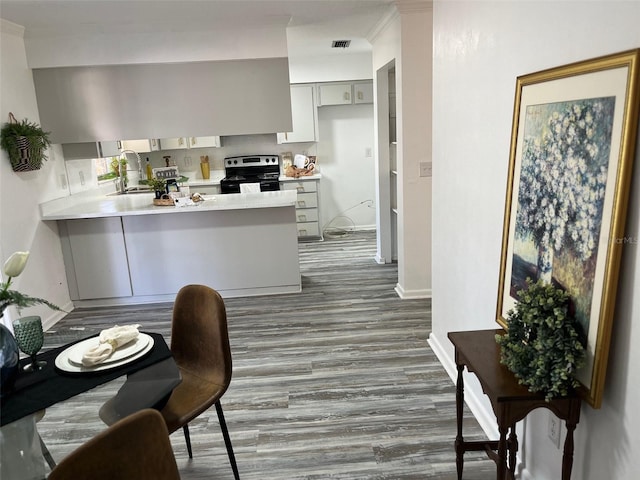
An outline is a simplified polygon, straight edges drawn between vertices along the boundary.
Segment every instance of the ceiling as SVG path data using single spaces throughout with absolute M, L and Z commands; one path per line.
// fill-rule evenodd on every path
M 256 25 L 280 24 L 287 27 L 289 57 L 330 54 L 332 40 L 352 40 L 350 51 L 368 50 L 370 46 L 366 38 L 388 11 L 394 0 L 0 0 L 0 17 L 25 27 L 25 38 L 67 35 L 71 32 L 96 33 L 126 31 L 156 32 L 161 31 L 203 31 L 219 29 L 240 30 Z

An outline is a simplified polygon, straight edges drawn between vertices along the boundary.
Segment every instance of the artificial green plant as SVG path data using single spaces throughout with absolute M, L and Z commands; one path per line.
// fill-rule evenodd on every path
M 580 384 L 575 377 L 577 370 L 585 364 L 585 350 L 579 334 L 579 325 L 570 312 L 570 297 L 565 291 L 540 281 L 534 283 L 531 279 L 527 279 L 527 288 L 518 292 L 518 301 L 515 307 L 507 312 L 507 334 L 496 334 L 496 341 L 501 347 L 501 362 L 515 374 L 521 384 L 526 385 L 531 392 L 543 392 L 547 401 L 554 397 L 564 396 Z
M 45 132 L 37 123 L 31 122 L 26 118 L 19 122 L 10 113 L 10 122 L 4 123 L 0 131 L 0 147 L 6 151 L 12 164 L 13 170 L 35 170 L 41 168 L 42 164 L 47 158 L 46 153 L 47 149 L 51 144 L 49 137 L 50 132 Z M 28 165 L 24 163 L 21 153 L 24 149 L 28 150 Z

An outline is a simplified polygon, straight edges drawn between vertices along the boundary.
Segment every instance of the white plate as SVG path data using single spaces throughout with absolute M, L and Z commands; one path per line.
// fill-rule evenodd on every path
M 151 337 L 145 334 L 140 334 L 135 339 L 124 345 L 116 349 L 111 356 L 99 364 L 106 364 L 116 362 L 129 357 L 137 353 L 146 347 Z M 82 359 L 84 354 L 88 349 L 96 347 L 100 344 L 99 337 L 95 336 L 73 345 L 67 349 L 67 357 L 71 363 L 82 366 Z
M 118 367 L 134 361 L 142 357 L 152 349 L 154 344 L 153 338 L 146 334 L 140 333 L 139 337 L 132 344 L 136 349 L 139 341 L 143 345 L 141 349 L 122 357 L 115 361 L 104 362 L 91 367 L 86 367 L 81 364 L 75 363 L 69 358 L 69 352 L 75 352 L 77 348 L 82 352 L 96 344 L 98 340 L 96 337 L 80 342 L 66 349 L 57 356 L 55 360 L 56 367 L 63 371 L 75 373 L 82 372 L 93 372 L 106 370 Z M 133 347 L 122 347 L 123 350 Z M 114 355 L 121 349 L 117 349 Z

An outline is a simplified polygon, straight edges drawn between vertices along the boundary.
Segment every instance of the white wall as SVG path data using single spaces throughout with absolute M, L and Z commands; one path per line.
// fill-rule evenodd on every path
M 305 83 L 368 79 L 372 79 L 372 72 L 371 51 L 366 53 L 346 54 L 300 57 L 294 59 L 290 59 L 290 79 L 291 83 Z
M 373 68 L 375 72 L 395 61 L 396 88 L 397 138 L 397 198 L 398 214 L 397 218 L 398 274 L 397 292 L 404 298 L 431 297 L 431 200 L 432 178 L 420 176 L 420 162 L 431 162 L 431 51 L 432 12 L 429 2 L 398 2 L 399 15 L 390 17 L 388 23 L 375 36 L 373 43 Z M 378 145 L 379 171 L 379 188 L 382 193 L 386 188 L 383 182 L 388 182 L 388 159 L 383 151 L 388 145 Z M 381 256 L 382 245 L 378 242 L 378 256 Z
M 65 172 L 59 149 L 50 150 L 49 159 L 39 171 L 14 173 L 6 152 L 0 151 L 0 260 L 2 264 L 13 251 L 28 250 L 31 254 L 24 272 L 14 280 L 13 288 L 29 295 L 44 298 L 65 309 L 71 308 L 56 223 L 45 223 L 40 221 L 38 204 L 65 194 L 67 190 L 62 188 L 58 178 Z M 0 70 L 2 74 L 0 85 L 0 118 L 3 123 L 7 121 L 9 112 L 13 113 L 19 121 L 26 118 L 33 122 L 39 123 L 34 86 L 31 72 L 27 67 L 22 28 L 0 19 Z M 23 315 L 40 315 L 45 326 L 50 325 L 63 315 L 46 307 L 38 306 L 21 311 Z M 7 324 L 20 316 L 13 306 L 5 314 L 1 320 Z
M 640 3 L 607 1 L 563 2 L 441 2 L 434 5 L 433 167 L 433 332 L 429 340 L 450 373 L 454 372 L 453 349 L 446 336 L 449 331 L 497 328 L 495 317 L 503 215 L 516 76 L 640 46 Z M 613 479 L 632 480 L 640 475 L 637 458 L 640 451 L 640 395 L 635 368 L 640 362 L 640 354 L 635 346 L 640 345 L 640 294 L 640 258 L 638 241 L 640 236 L 640 162 L 637 154 L 627 222 L 627 235 L 636 240 L 624 248 L 608 374 L 602 408 L 596 411 L 585 404 L 575 437 L 574 479 L 589 480 Z M 521 450 L 525 479 L 554 480 L 560 476 L 561 452 L 547 438 L 547 410 L 538 410 L 528 417 Z M 473 404 L 474 412 L 486 429 L 495 434 L 495 417 L 477 382 L 467 376 L 466 397 Z
M 220 26 L 214 29 L 200 30 L 194 27 L 194 31 L 172 31 L 169 24 L 166 29 L 158 31 L 138 31 L 125 23 L 119 26 L 115 24 L 112 31 L 105 31 L 99 34 L 83 32 L 81 28 L 69 29 L 68 35 L 48 35 L 46 31 L 38 35 L 33 35 L 25 39 L 29 68 L 100 65 L 137 64 L 261 58 L 287 57 L 286 22 L 283 21 L 274 25 L 253 26 L 240 32 L 232 25 L 226 28 Z
M 367 157 L 367 149 L 373 152 L 373 104 L 363 105 L 333 106 L 318 107 L 319 139 L 317 147 L 318 164 L 323 177 L 321 181 L 321 228 L 358 229 L 375 228 L 375 186 L 373 153 Z
M 432 75 L 432 10 L 430 4 L 418 6 L 410 1 L 410 7 L 399 6 L 401 25 L 401 60 L 398 68 L 402 73 L 396 83 L 397 96 L 401 105 L 397 111 L 398 125 L 402 126 L 397 129 L 398 143 L 398 164 L 398 244 L 398 287 L 403 297 L 430 297 L 432 292 L 431 213 L 432 177 L 420 176 L 420 163 L 431 163 Z
M 376 199 L 378 206 L 376 222 L 377 226 L 377 246 L 376 261 L 383 263 L 390 263 L 394 257 L 397 259 L 397 235 L 395 227 L 398 218 L 392 218 L 396 213 L 391 213 L 392 191 L 392 178 L 390 172 L 398 167 L 392 166 L 391 149 L 395 147 L 397 163 L 402 163 L 402 146 L 390 147 L 390 118 L 387 118 L 394 107 L 389 96 L 389 72 L 394 71 L 395 83 L 400 83 L 402 76 L 400 65 L 396 66 L 401 56 L 401 30 L 400 19 L 396 9 L 388 12 L 388 17 L 381 23 L 379 31 L 374 32 L 372 40 L 373 48 L 374 89 L 375 102 L 374 107 L 374 113 L 376 156 Z M 396 110 L 399 118 L 402 113 L 402 105 L 398 104 Z M 402 127 L 401 120 L 395 129 L 399 131 Z

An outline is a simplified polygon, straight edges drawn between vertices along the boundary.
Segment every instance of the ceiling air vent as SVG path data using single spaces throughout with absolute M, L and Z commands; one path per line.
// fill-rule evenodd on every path
M 347 48 L 350 46 L 351 40 L 334 40 L 332 43 L 332 48 Z

